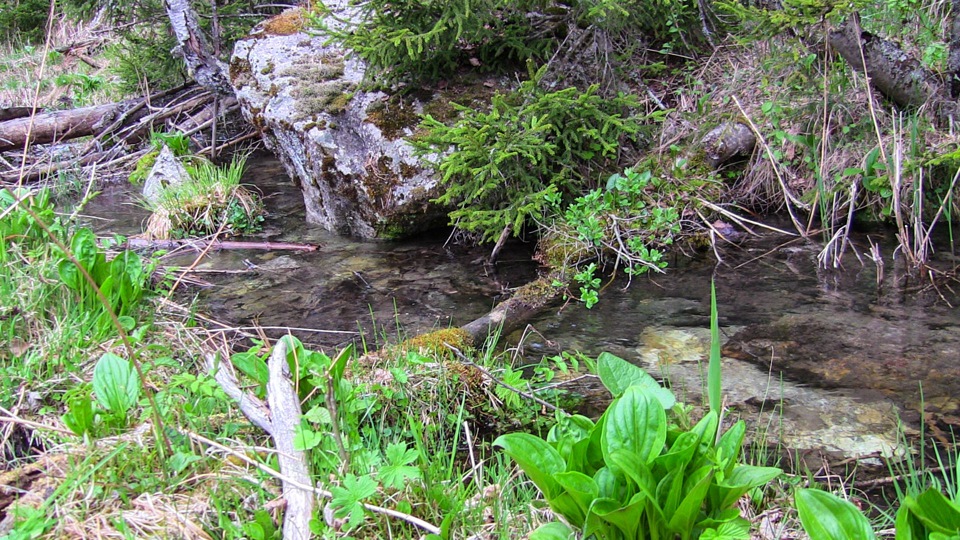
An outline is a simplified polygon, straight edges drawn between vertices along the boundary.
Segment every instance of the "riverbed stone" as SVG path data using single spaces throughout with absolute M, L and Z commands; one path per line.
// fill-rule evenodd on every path
M 441 193 L 437 176 L 418 159 L 406 137 L 413 134 L 425 107 L 423 100 L 398 96 L 370 88 L 375 81 L 365 81 L 366 65 L 315 29 L 305 30 L 306 13 L 297 7 L 259 25 L 250 35 L 236 44 L 230 67 L 231 80 L 244 116 L 259 130 L 267 147 L 275 152 L 303 193 L 308 221 L 340 234 L 366 238 L 398 238 L 446 223 L 446 212 L 432 201 Z M 352 17 L 348 7 L 333 7 L 339 17 Z
M 722 360 L 723 393 L 725 401 L 733 413 L 747 419 L 756 428 L 751 435 L 758 445 L 769 444 L 796 451 L 816 450 L 838 459 L 872 456 L 892 457 L 898 455 L 898 419 L 900 410 L 894 401 L 880 392 L 835 390 L 826 390 L 782 378 L 777 370 L 759 369 L 755 363 L 725 356 Z M 682 401 L 696 404 L 704 395 L 706 366 L 709 361 L 710 329 L 661 326 L 649 326 L 644 329 L 638 339 L 637 356 L 641 365 L 653 374 L 661 374 Z M 737 335 L 745 329 L 737 327 L 721 328 L 721 335 Z
M 165 189 L 183 184 L 188 181 L 190 177 L 185 168 L 168 146 L 164 144 L 144 183 L 142 194 L 145 200 L 154 206 L 158 203 L 161 194 Z

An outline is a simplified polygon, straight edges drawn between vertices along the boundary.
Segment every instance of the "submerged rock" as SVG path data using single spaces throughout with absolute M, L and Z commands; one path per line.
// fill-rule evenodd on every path
M 327 36 L 304 32 L 305 14 L 297 7 L 261 24 L 251 35 L 236 44 L 229 72 L 244 116 L 259 129 L 267 146 L 279 156 L 290 176 L 299 184 L 306 206 L 307 221 L 338 233 L 367 238 L 392 238 L 405 236 L 442 224 L 447 215 L 430 200 L 438 195 L 439 183 L 432 171 L 423 167 L 404 137 L 412 135 L 424 103 L 362 88 L 366 65 L 334 44 L 326 44 Z
M 777 370 L 767 370 L 735 358 L 724 357 L 722 365 L 723 390 L 726 403 L 756 427 L 753 437 L 757 444 L 777 444 L 789 450 L 817 450 L 841 459 L 872 455 L 890 457 L 897 455 L 899 410 L 894 401 L 878 392 L 824 390 L 783 379 Z M 639 338 L 638 354 L 641 365 L 653 373 L 660 373 L 669 381 L 673 390 L 683 401 L 696 402 L 704 393 L 704 375 L 709 357 L 710 329 L 651 326 L 644 329 Z M 741 330 L 736 328 L 726 328 L 725 336 Z

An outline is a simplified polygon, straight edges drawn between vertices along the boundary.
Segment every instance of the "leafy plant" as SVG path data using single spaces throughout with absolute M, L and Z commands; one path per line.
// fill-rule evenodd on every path
M 258 231 L 263 221 L 264 208 L 260 199 L 254 192 L 239 184 L 245 167 L 245 157 L 234 157 L 230 164 L 220 168 L 206 160 L 187 167 L 190 180 L 181 184 L 169 186 L 161 191 L 146 226 L 147 232 L 155 238 L 182 238 L 208 235 L 221 230 L 226 234 L 242 234 Z
M 638 142 L 645 123 L 653 118 L 635 114 L 640 102 L 636 96 L 625 94 L 606 99 L 597 94 L 596 85 L 583 92 L 573 87 L 550 92 L 538 85 L 543 72 L 541 68 L 514 92 L 493 96 L 490 112 L 484 112 L 454 104 L 462 116 L 449 127 L 427 114 L 421 125 L 421 133 L 413 142 L 421 154 L 432 156 L 446 189 L 437 202 L 457 206 L 450 214 L 452 222 L 462 229 L 479 232 L 485 240 L 494 240 L 509 226 L 517 236 L 526 224 L 542 219 L 553 205 L 576 198 L 597 174 L 614 165 L 623 145 Z
M 518 3 L 499 0 L 454 0 L 443 2 L 416 0 L 393 2 L 389 0 L 372 0 L 361 5 L 358 24 L 349 24 L 343 29 L 325 27 L 326 31 L 369 63 L 379 78 L 388 81 L 433 79 L 447 75 L 470 58 L 478 65 L 495 66 L 502 65 L 503 59 L 522 60 L 544 54 L 555 39 L 534 30 L 527 15 L 547 6 L 542 0 L 524 0 Z M 321 9 L 329 17 L 329 10 Z M 319 19 L 316 24 L 326 26 Z
M 148 285 L 155 261 L 145 265 L 139 254 L 126 250 L 121 252 L 108 261 L 106 253 L 98 246 L 95 235 L 90 229 L 80 228 L 71 237 L 69 248 L 77 264 L 67 258 L 65 253 L 57 266 L 60 281 L 78 295 L 96 337 L 105 336 L 113 327 L 112 319 L 99 298 L 100 293 L 108 301 L 110 308 L 128 330 L 133 328 L 135 321 L 131 316 L 140 301 L 149 290 Z M 85 278 L 84 271 L 94 280 L 96 288 Z
M 867 519 L 853 504 L 834 495 L 823 491 L 811 489 L 801 489 L 796 492 L 796 504 L 803 528 L 810 536 L 812 540 L 872 540 L 876 537 Z
M 140 382 L 139 377 L 131 362 L 111 353 L 105 353 L 98 362 L 94 370 L 93 379 L 93 387 L 98 403 L 105 409 L 125 423 L 129 411 L 137 403 L 140 393 Z
M 585 537 L 607 538 L 749 538 L 748 527 L 734 506 L 741 496 L 781 475 L 780 469 L 737 464 L 746 429 L 742 420 L 720 433 L 718 411 L 711 411 L 689 431 L 668 421 L 661 389 L 643 370 L 611 355 L 603 355 L 597 359 L 599 373 L 609 373 L 601 380 L 620 393 L 596 423 L 583 416 L 560 416 L 545 440 L 523 432 L 503 435 L 494 442 L 511 456 L 546 497 L 551 509 Z M 566 538 L 573 532 L 564 525 L 548 524 L 534 533 L 533 538 Z M 623 388 L 624 378 L 633 384 Z

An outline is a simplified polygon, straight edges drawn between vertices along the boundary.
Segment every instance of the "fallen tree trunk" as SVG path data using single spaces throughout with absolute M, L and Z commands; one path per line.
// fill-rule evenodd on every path
M 882 94 L 902 108 L 916 108 L 928 105 L 932 113 L 943 123 L 955 116 L 956 104 L 949 96 L 949 91 L 933 73 L 922 66 L 920 62 L 905 52 L 895 43 L 863 30 L 858 16 L 855 14 L 828 35 L 828 42 L 853 68 L 867 75 L 871 84 Z
M 30 144 L 39 144 L 54 143 L 99 133 L 102 127 L 127 109 L 143 102 L 143 98 L 117 103 L 43 113 L 18 118 L 0 123 L 0 151 L 23 148 L 29 139 Z M 132 120 L 137 120 L 149 112 L 145 110 Z
M 152 249 L 156 250 L 165 249 L 191 248 L 200 251 L 208 248 L 214 250 L 234 250 L 238 249 L 261 250 L 282 250 L 305 251 L 315 251 L 319 249 L 320 245 L 312 244 L 279 242 L 235 241 L 214 241 L 185 239 L 181 240 L 153 240 L 141 238 L 129 238 L 119 247 L 129 249 Z
M 529 320 L 541 312 L 555 301 L 562 294 L 562 288 L 553 286 L 552 281 L 549 277 L 541 277 L 536 280 L 517 289 L 511 297 L 497 305 L 487 314 L 461 327 L 463 331 L 467 333 L 474 346 L 480 346 L 492 332 L 500 331 L 501 335 L 506 335 L 525 326 Z

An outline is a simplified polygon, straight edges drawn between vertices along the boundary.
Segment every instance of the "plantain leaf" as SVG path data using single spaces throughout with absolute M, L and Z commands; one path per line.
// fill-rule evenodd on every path
M 500 436 L 494 442 L 494 446 L 499 446 L 515 461 L 546 497 L 548 501 L 560 495 L 562 489 L 553 476 L 565 470 L 565 464 L 563 459 L 555 449 L 542 439 L 527 433 L 512 433 Z
M 656 380 L 640 367 L 632 364 L 621 358 L 607 352 L 602 352 L 597 359 L 597 371 L 602 383 L 616 397 L 620 397 L 630 386 L 637 386 L 645 389 L 660 402 L 664 409 L 671 409 L 676 402 L 675 396 L 668 390 L 662 387 Z
M 796 492 L 796 504 L 803 528 L 808 534 L 812 540 L 875 540 L 876 537 L 866 517 L 852 504 L 848 501 L 843 500 L 834 495 L 823 491 L 810 489 L 801 489 Z

